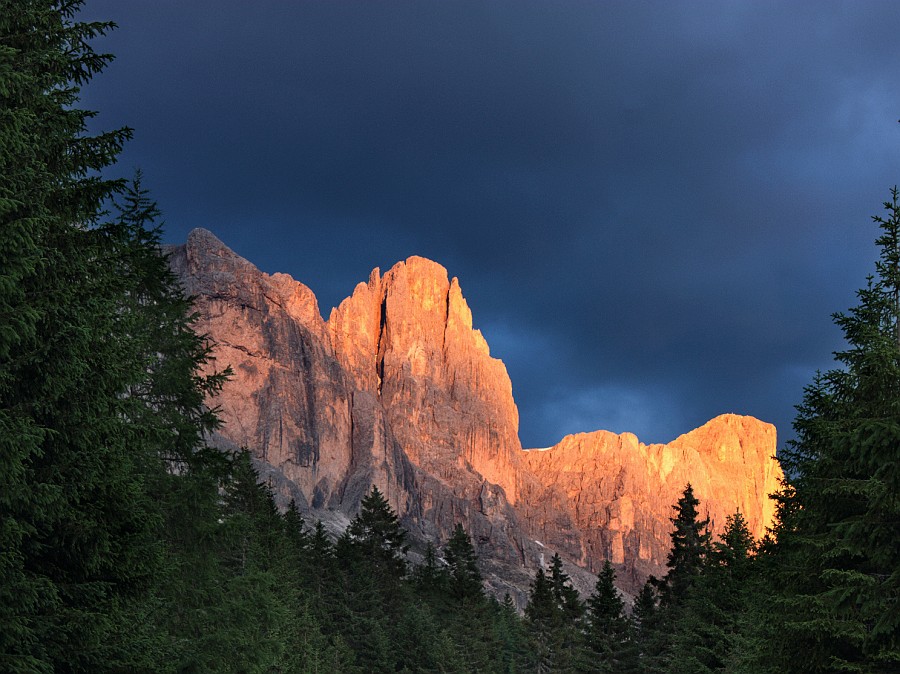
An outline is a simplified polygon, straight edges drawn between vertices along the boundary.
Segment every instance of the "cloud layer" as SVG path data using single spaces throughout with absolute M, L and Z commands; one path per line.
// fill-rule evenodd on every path
M 526 2 L 180 2 L 128 3 L 92 1 L 88 17 L 113 19 L 121 27 L 98 45 L 118 59 L 85 90 L 85 104 L 100 111 L 98 126 L 132 125 L 136 136 L 121 160 L 123 174 L 139 166 L 166 216 L 168 240 L 179 241 L 195 226 L 205 226 L 262 269 L 289 273 L 315 290 L 325 314 L 376 266 L 386 267 L 414 253 L 435 259 L 459 277 L 478 326 L 511 373 L 526 446 L 547 446 L 566 433 L 604 428 L 634 432 L 644 441 L 667 441 L 722 412 L 748 413 L 776 424 L 782 438 L 789 437 L 794 407 L 816 368 L 827 368 L 841 340 L 829 314 L 850 307 L 876 256 L 870 219 L 900 177 L 900 40 L 900 4 L 893 2 Z

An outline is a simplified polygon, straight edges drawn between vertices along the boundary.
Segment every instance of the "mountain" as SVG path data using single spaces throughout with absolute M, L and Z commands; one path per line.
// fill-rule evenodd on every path
M 607 557 L 625 573 L 632 588 L 644 582 L 647 573 L 660 574 L 671 544 L 670 510 L 690 481 L 700 502 L 701 517 L 709 518 L 712 530 L 722 531 L 726 517 L 739 508 L 756 538 L 762 536 L 774 515 L 774 502 L 765 497 L 777 490 L 782 471 L 773 459 L 776 440 L 775 427 L 751 417 L 728 414 L 716 418 L 668 444 L 643 445 L 632 433 L 615 434 L 605 431 L 567 436 L 552 448 L 525 452 L 525 467 L 535 478 L 522 495 L 525 506 L 522 511 L 528 530 L 549 545 L 566 551 L 570 559 L 596 573 Z M 578 536 L 554 524 L 564 512 Z
M 633 592 L 649 573 L 661 573 L 668 552 L 671 507 L 689 481 L 717 532 L 727 516 L 740 507 L 755 535 L 762 535 L 773 514 L 767 494 L 775 491 L 780 473 L 775 457 L 775 427 L 752 418 L 726 414 L 666 445 L 643 445 L 631 434 L 594 433 L 568 436 L 547 450 L 523 450 L 518 435 L 518 414 L 507 372 L 476 328 L 457 279 L 435 262 L 414 256 L 383 273 L 377 268 L 324 321 L 312 290 L 284 274 L 267 275 L 229 249 L 210 232 L 197 228 L 183 245 L 170 249 L 170 263 L 196 302 L 200 329 L 215 343 L 213 369 L 231 366 L 234 374 L 217 400 L 225 423 L 213 441 L 223 448 L 246 447 L 252 451 L 263 476 L 283 500 L 293 498 L 309 519 L 321 519 L 336 532 L 347 524 L 373 483 L 380 487 L 417 541 L 445 542 L 456 522 L 462 522 L 476 544 L 489 588 L 498 593 L 508 591 L 521 603 L 534 570 L 558 550 L 577 584 L 585 591 L 606 557 L 616 565 L 623 589 Z

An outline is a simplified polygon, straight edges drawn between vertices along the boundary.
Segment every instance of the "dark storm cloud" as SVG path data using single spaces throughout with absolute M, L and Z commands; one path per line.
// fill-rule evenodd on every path
M 85 102 L 101 111 L 101 125 L 129 124 L 137 130 L 122 165 L 140 165 L 167 218 L 167 238 L 177 242 L 194 226 L 205 226 L 266 271 L 286 271 L 315 289 L 325 314 L 377 265 L 386 267 L 413 253 L 432 257 L 460 278 L 478 325 L 511 372 L 526 445 L 549 445 L 564 433 L 602 428 L 634 432 L 647 441 L 666 441 L 721 412 L 749 413 L 773 422 L 785 438 L 803 387 L 841 344 L 829 314 L 847 307 L 872 266 L 874 229 L 866 224 L 900 174 L 898 4 L 817 2 L 402 2 L 158 2 L 150 3 L 91 2 L 90 16 L 113 18 L 121 28 L 102 43 L 118 61 L 88 89 Z

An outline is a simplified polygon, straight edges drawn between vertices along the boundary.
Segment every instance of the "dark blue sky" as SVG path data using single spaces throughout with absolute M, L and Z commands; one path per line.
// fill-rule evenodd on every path
M 843 342 L 829 315 L 851 306 L 875 259 L 873 216 L 900 178 L 900 2 L 864 2 L 725 0 L 678 2 L 305 1 L 157 0 L 148 3 L 90 0 L 82 17 L 112 19 L 121 27 L 96 45 L 118 59 L 85 90 L 84 104 L 99 111 L 98 128 L 134 126 L 135 134 L 116 170 L 126 175 L 139 166 L 166 217 L 166 241 L 179 243 L 193 227 L 204 226 L 265 271 L 285 271 L 315 290 L 324 315 L 370 273 L 416 253 L 441 262 L 457 277 L 492 350 L 509 368 L 525 446 L 548 446 L 567 433 L 599 429 L 634 432 L 645 442 L 665 442 L 723 412 L 751 414 L 775 424 L 785 440 L 804 387 Z

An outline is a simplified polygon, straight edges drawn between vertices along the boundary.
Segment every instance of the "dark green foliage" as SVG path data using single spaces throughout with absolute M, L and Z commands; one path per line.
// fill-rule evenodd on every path
M 426 546 L 422 564 L 413 570 L 412 579 L 418 593 L 427 598 L 441 597 L 448 593 L 449 575 L 446 568 L 438 562 L 436 550 L 430 540 Z
M 528 603 L 525 609 L 525 617 L 528 628 L 531 647 L 535 654 L 535 671 L 542 672 L 552 672 L 556 664 L 556 658 L 558 647 L 557 640 L 563 626 L 562 614 L 558 609 L 554 596 L 552 583 L 541 567 L 537 572 L 531 586 Z
M 615 570 L 607 559 L 599 575 L 593 592 L 587 601 L 587 624 L 585 628 L 585 645 L 587 662 L 592 664 L 596 671 L 616 672 L 621 670 L 630 645 L 629 640 L 629 622 L 624 612 L 624 603 L 614 584 Z
M 371 492 L 362 501 L 360 511 L 346 531 L 348 542 L 355 548 L 356 552 L 372 563 L 379 574 L 398 578 L 404 576 L 407 569 L 404 555 L 409 550 L 405 542 L 406 533 L 400 525 L 397 516 L 377 487 L 373 486 Z
M 477 558 L 469 537 L 463 528 L 461 524 L 457 523 L 444 551 L 449 576 L 448 581 L 448 588 L 451 595 L 458 600 L 477 600 L 483 598 L 482 578 L 477 565 Z
M 572 587 L 569 576 L 562 568 L 562 561 L 558 554 L 554 554 L 549 567 L 549 576 L 543 569 L 539 569 L 532 583 L 529 599 L 525 614 L 535 658 L 535 665 L 538 671 L 566 670 L 575 667 L 578 660 L 581 639 L 580 620 L 585 610 L 576 590 Z
M 149 582 L 160 554 L 148 532 L 157 525 L 153 515 L 143 515 L 139 506 L 117 517 L 104 517 L 118 496 L 129 491 L 129 459 L 116 435 L 121 426 L 114 397 L 136 375 L 129 362 L 124 370 L 104 371 L 98 367 L 116 348 L 114 322 L 109 314 L 122 296 L 115 279 L 92 276 L 96 260 L 109 252 L 109 241 L 83 226 L 95 223 L 102 200 L 112 192 L 116 184 L 87 177 L 88 171 L 108 165 L 129 133 L 125 130 L 94 138 L 83 134 L 88 113 L 77 108 L 78 85 L 86 81 L 109 60 L 93 53 L 86 40 L 105 31 L 109 25 L 73 23 L 77 2 L 62 10 L 55 2 L 0 2 L 0 337 L 0 638 L 0 668 L 10 671 L 50 671 L 60 663 L 66 640 L 84 643 L 85 656 L 71 664 L 77 670 L 99 659 L 108 635 L 114 632 L 117 597 L 140 591 Z M 133 529 L 135 546 L 118 552 L 120 538 Z M 102 483 L 102 462 L 113 464 L 109 483 Z
M 127 346 L 140 360 L 143 375 L 129 386 L 124 397 L 130 404 L 126 412 L 130 428 L 141 441 L 159 448 L 157 458 L 163 459 L 170 470 L 184 471 L 192 467 L 224 470 L 226 462 L 223 455 L 205 446 L 204 434 L 218 427 L 217 409 L 207 408 L 206 401 L 217 393 L 230 374 L 230 369 L 212 374 L 200 374 L 209 362 L 211 350 L 206 338 L 192 330 L 197 316 L 161 250 L 161 226 L 156 222 L 161 213 L 142 185 L 142 176 L 139 170 L 132 181 L 124 186 L 116 200 L 117 218 L 99 229 L 115 246 L 115 256 L 98 262 L 124 286 L 117 317 L 120 324 L 120 351 Z
M 658 593 L 656 589 L 657 579 L 652 576 L 650 576 L 635 599 L 632 615 L 632 619 L 638 640 L 643 640 L 647 638 L 651 629 L 653 628 L 658 610 Z
M 667 657 L 668 669 L 673 672 L 704 672 L 725 671 L 743 647 L 738 631 L 750 597 L 754 542 L 742 515 L 738 512 L 728 517 L 721 541 L 714 543 L 702 570 L 688 590 L 674 618 L 672 645 Z
M 639 657 L 642 672 L 668 671 L 671 664 L 669 660 L 675 632 L 675 625 L 686 610 L 685 606 L 689 595 L 703 572 L 710 553 L 710 535 L 707 529 L 708 521 L 698 521 L 698 499 L 694 496 L 692 487 L 689 483 L 674 507 L 675 517 L 669 519 L 675 527 L 671 533 L 672 547 L 667 559 L 668 573 L 660 580 L 650 577 L 637 598 L 633 612 L 634 630 L 634 642 L 631 649 L 631 657 Z
M 506 594 L 502 603 L 496 603 L 495 610 L 494 628 L 497 636 L 498 646 L 495 662 L 495 671 L 508 673 L 524 671 L 528 663 L 533 657 L 529 650 L 528 636 L 525 624 L 518 614 L 514 603 L 509 594 Z
M 159 252 L 154 209 L 136 184 L 128 189 L 119 219 L 101 223 L 101 203 L 123 184 L 103 180 L 91 172 L 110 164 L 129 133 L 127 129 L 91 138 L 84 133 L 88 113 L 78 108 L 78 88 L 109 60 L 91 51 L 88 41 L 111 27 L 107 24 L 77 24 L 73 17 L 81 2 L 25 2 L 0 3 L 0 409 L 0 669 L 7 671 L 150 671 L 165 647 L 166 637 L 151 618 L 158 612 L 159 589 L 169 566 L 163 532 L 171 468 L 174 462 L 194 461 L 200 455 L 199 438 L 216 423 L 202 401 L 221 381 L 197 374 L 207 355 L 202 340 L 191 331 L 186 303 Z
M 337 582 L 324 588 L 325 593 L 334 593 L 327 603 L 336 608 L 323 630 L 338 632 L 354 654 L 354 668 L 359 671 L 516 672 L 529 659 L 522 621 L 484 594 L 474 549 L 464 529 L 457 526 L 444 549 L 446 560 L 439 559 L 433 545 L 426 546 L 423 563 L 407 576 L 400 574 L 384 551 L 405 549 L 405 534 L 397 523 L 396 516 L 378 490 L 374 488 L 363 504 L 359 515 L 338 540 L 334 560 L 337 570 Z M 396 572 L 385 574 L 377 570 L 385 568 Z M 395 541 L 393 547 L 384 541 Z
M 561 612 L 567 624 L 575 625 L 580 620 L 584 613 L 585 607 L 578 594 L 572 585 L 570 577 L 562 568 L 562 561 L 558 553 L 552 557 L 549 569 L 555 603 L 557 607 Z
M 834 317 L 849 346 L 834 355 L 840 367 L 818 375 L 807 389 L 794 424 L 797 437 L 780 456 L 788 480 L 778 497 L 779 514 L 775 543 L 766 551 L 772 591 L 765 593 L 775 620 L 756 629 L 757 640 L 765 640 L 767 648 L 758 650 L 757 669 L 778 670 L 798 651 L 805 654 L 793 671 L 900 671 L 900 400 L 900 207 L 896 187 L 885 205 L 886 216 L 873 218 L 881 231 L 875 243 L 881 248 L 875 274 L 858 293 L 859 306 Z
M 700 573 L 709 550 L 710 535 L 707 529 L 709 520 L 698 520 L 698 510 L 699 500 L 694 496 L 692 486 L 688 483 L 682 496 L 674 507 L 677 516 L 670 519 L 675 528 L 671 534 L 672 546 L 667 559 L 668 571 L 660 583 L 660 602 L 663 607 L 675 605 L 681 601 Z

